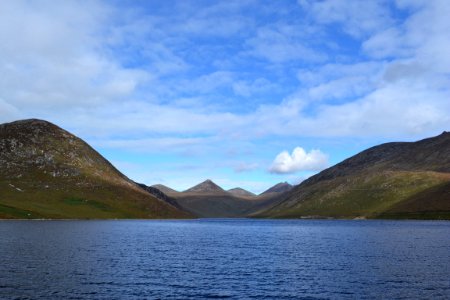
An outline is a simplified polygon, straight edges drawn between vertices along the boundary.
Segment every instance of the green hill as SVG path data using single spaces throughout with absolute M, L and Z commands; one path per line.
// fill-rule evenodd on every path
M 31 119 L 4 124 L 0 125 L 0 218 L 157 218 L 185 218 L 191 215 L 163 201 L 155 198 L 121 173 L 104 158 L 86 143 L 70 133 L 46 121 Z
M 348 218 L 358 217 L 377 218 L 409 218 L 432 219 L 450 219 L 450 133 L 445 132 L 439 136 L 412 143 L 390 143 L 377 146 L 362 152 L 310 178 L 294 188 L 283 201 L 270 209 L 258 214 L 259 217 L 294 218 L 303 217 L 325 217 Z

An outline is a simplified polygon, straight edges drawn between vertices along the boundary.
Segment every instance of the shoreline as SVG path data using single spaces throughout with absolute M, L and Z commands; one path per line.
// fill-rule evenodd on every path
M 92 219 L 78 218 L 48 219 L 44 218 L 34 219 L 0 219 L 0 222 L 15 221 L 81 221 L 209 221 L 232 220 L 244 220 L 265 221 L 263 220 L 272 221 L 357 221 L 361 222 L 368 221 L 443 221 L 450 222 L 450 219 L 413 219 L 399 218 L 395 219 L 383 218 L 335 218 L 331 217 L 317 218 L 306 217 L 300 218 L 250 218 L 240 217 L 232 218 L 234 217 L 226 218 L 227 217 L 219 218 L 213 218 L 201 218 L 179 219 L 125 219 Z

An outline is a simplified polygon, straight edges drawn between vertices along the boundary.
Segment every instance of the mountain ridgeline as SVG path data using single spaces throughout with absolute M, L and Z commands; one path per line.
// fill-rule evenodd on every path
M 0 125 L 0 218 L 50 218 L 54 219 L 67 218 L 93 218 L 97 219 L 110 218 L 184 218 L 193 216 L 169 203 L 156 198 L 123 175 L 109 162 L 82 140 L 53 124 L 42 120 L 30 119 Z
M 229 217 L 245 217 L 268 208 L 277 203 L 281 196 L 285 195 L 285 191 L 273 192 L 257 195 L 238 187 L 226 191 L 211 180 L 209 179 L 182 192 L 178 192 L 172 189 L 160 184 L 151 187 L 159 190 L 178 203 L 180 207 L 198 217 L 208 218 Z
M 207 180 L 193 187 L 181 192 L 160 184 L 152 186 L 136 183 L 125 176 L 97 152 L 82 140 L 53 124 L 42 120 L 30 119 L 0 125 L 0 218 L 102 219 L 123 218 L 259 217 L 274 218 L 375 218 L 450 219 L 450 133 L 445 132 L 438 136 L 415 142 L 388 143 L 373 147 L 345 160 L 294 186 L 285 182 L 280 183 L 257 195 L 238 187 L 226 191 L 211 180 Z
M 264 212 L 260 212 L 257 216 L 277 218 L 320 217 L 351 218 L 355 217 L 372 218 L 450 219 L 450 133 L 445 132 L 438 136 L 415 142 L 402 142 L 382 144 L 364 151 L 306 180 L 289 192 L 284 200 Z

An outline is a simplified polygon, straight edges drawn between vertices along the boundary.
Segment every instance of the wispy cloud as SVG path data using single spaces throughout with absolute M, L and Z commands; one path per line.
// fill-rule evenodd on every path
M 355 37 L 358 37 L 370 35 L 394 23 L 388 4 L 390 2 L 385 0 L 373 1 L 345 0 L 328 0 L 324 1 L 304 0 L 298 0 L 298 3 L 313 17 L 315 21 L 321 24 L 340 24 L 342 29 L 347 33 Z
M 252 171 L 257 169 L 259 166 L 259 164 L 257 163 L 243 162 L 241 162 L 234 166 L 234 171 L 239 173 L 244 172 Z
M 324 61 L 327 56 L 323 53 L 318 51 L 312 47 L 311 43 L 304 38 L 308 34 L 304 34 L 305 31 L 312 30 L 305 24 L 302 26 L 292 26 L 285 24 L 281 25 L 279 23 L 273 24 L 258 29 L 255 36 L 247 41 L 248 45 L 250 48 L 249 54 L 264 58 L 273 63 L 280 63 L 298 60 L 305 62 L 313 62 Z
M 51 2 L 1 1 L 0 9 L 0 122 L 29 117 L 45 118 L 73 131 L 100 147 L 122 152 L 123 160 L 130 156 L 131 148 L 154 156 L 171 154 L 173 158 L 190 153 L 197 156 L 193 164 L 204 165 L 213 160 L 223 160 L 225 167 L 234 174 L 265 172 L 258 166 L 268 165 L 273 158 L 268 155 L 310 140 L 309 150 L 318 147 L 333 157 L 333 153 L 313 142 L 339 137 L 383 140 L 419 138 L 447 130 L 450 123 L 450 57 L 447 52 L 450 47 L 450 4 L 444 0 L 422 1 L 346 1 L 340 0 L 284 2 L 274 2 L 263 5 L 251 0 L 202 3 L 193 1 L 148 3 L 135 2 L 123 3 L 95 1 L 81 3 L 77 1 Z

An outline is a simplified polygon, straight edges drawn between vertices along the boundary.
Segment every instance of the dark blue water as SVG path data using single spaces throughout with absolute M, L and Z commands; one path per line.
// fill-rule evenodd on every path
M 237 299 L 274 299 L 381 298 L 392 299 L 429 298 L 427 299 L 450 298 L 450 222 L 388 221 L 340 221 L 226 220 L 196 220 L 188 221 L 0 221 L 0 298 L 126 299 L 158 298 L 173 299 L 230 298 Z

